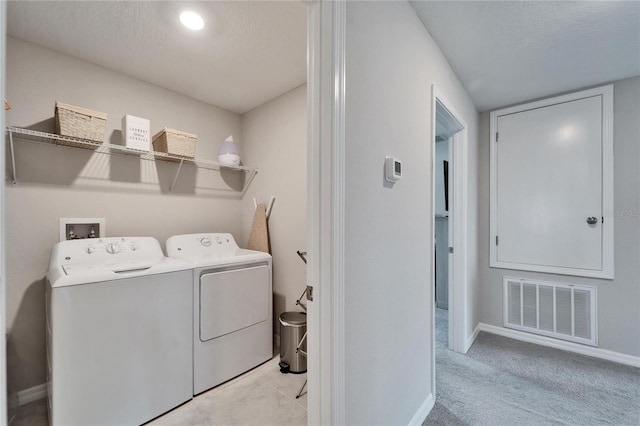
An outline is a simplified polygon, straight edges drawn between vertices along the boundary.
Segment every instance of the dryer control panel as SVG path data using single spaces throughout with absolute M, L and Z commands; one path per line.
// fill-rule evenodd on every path
M 230 234 L 207 234 L 200 236 L 196 237 L 196 241 L 203 247 L 220 247 L 218 248 L 231 247 L 238 248 L 232 235 Z
M 173 236 L 167 240 L 167 251 L 168 255 L 182 258 L 197 259 L 205 257 L 229 257 L 235 255 L 239 248 L 232 235 L 228 233 L 205 233 L 201 234 L 193 234 Z

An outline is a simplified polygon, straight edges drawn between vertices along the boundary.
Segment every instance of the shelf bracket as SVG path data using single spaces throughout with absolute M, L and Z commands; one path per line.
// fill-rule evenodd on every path
M 13 140 L 13 132 L 9 130 L 9 140 L 10 150 L 12 169 L 12 183 L 13 187 L 18 185 L 16 169 L 15 160 L 15 156 Z
M 170 188 L 170 192 L 174 191 L 173 190 L 179 175 L 181 171 L 182 165 L 183 167 L 184 160 L 180 160 L 180 163 L 178 167 L 172 183 Z
M 269 217 L 275 200 L 275 196 L 271 196 L 268 206 L 266 210 L 266 214 L 267 220 Z

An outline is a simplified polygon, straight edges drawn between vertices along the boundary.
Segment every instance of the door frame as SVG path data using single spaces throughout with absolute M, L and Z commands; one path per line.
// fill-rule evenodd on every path
M 308 116 L 307 183 L 307 242 L 309 257 L 307 268 L 307 283 L 313 287 L 313 300 L 308 302 L 308 402 L 307 421 L 309 425 L 345 425 L 345 388 L 344 273 L 345 157 L 345 66 L 346 0 L 329 1 L 305 0 L 308 10 L 308 53 L 307 98 Z
M 432 85 L 430 150 L 431 154 L 431 177 L 432 181 L 430 203 L 430 221 L 432 241 L 435 234 L 435 160 L 436 106 L 437 102 L 444 106 L 458 122 L 462 126 L 462 130 L 454 134 L 450 139 L 450 145 L 453 174 L 450 167 L 449 195 L 450 205 L 450 222 L 452 238 L 450 244 L 454 248 L 454 252 L 450 258 L 453 272 L 450 277 L 448 298 L 449 302 L 449 348 L 455 352 L 466 353 L 474 340 L 468 337 L 468 313 L 470 309 L 470 301 L 468 297 L 468 258 L 467 231 L 468 215 L 467 211 L 468 199 L 468 127 L 462 116 L 436 85 Z M 429 292 L 430 298 L 429 303 L 431 311 L 431 366 L 432 392 L 435 398 L 436 392 L 435 312 L 435 265 L 432 257 L 430 261 L 431 267 L 430 275 L 431 283 Z
M 6 280 L 5 245 L 5 206 L 4 189 L 5 187 L 4 182 L 0 186 L 0 330 L 6 331 L 6 290 L 5 286 Z M 6 354 L 6 339 L 3 334 L 0 339 L 0 424 L 8 424 L 7 399 Z M 2 56 L 2 60 L 0 66 L 0 101 L 4 102 L 5 98 L 6 68 L 6 3 L 7 2 L 0 2 L 0 51 Z M 3 103 L 0 112 L 0 127 L 2 130 L 3 136 L 0 141 L 0 164 L 5 164 L 5 112 Z

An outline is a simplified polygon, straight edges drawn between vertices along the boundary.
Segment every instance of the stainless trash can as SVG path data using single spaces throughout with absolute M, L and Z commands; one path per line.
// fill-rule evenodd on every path
M 284 373 L 305 373 L 307 370 L 307 361 L 306 356 L 295 350 L 305 334 L 307 329 L 307 322 L 306 313 L 302 312 L 285 312 L 280 315 L 280 370 Z M 306 353 L 306 338 L 300 349 Z

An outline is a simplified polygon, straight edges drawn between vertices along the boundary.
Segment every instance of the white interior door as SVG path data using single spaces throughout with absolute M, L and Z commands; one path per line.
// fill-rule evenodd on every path
M 585 98 L 498 116 L 496 152 L 497 166 L 496 253 L 498 262 L 591 270 L 602 270 L 603 222 L 602 96 L 592 96 Z

